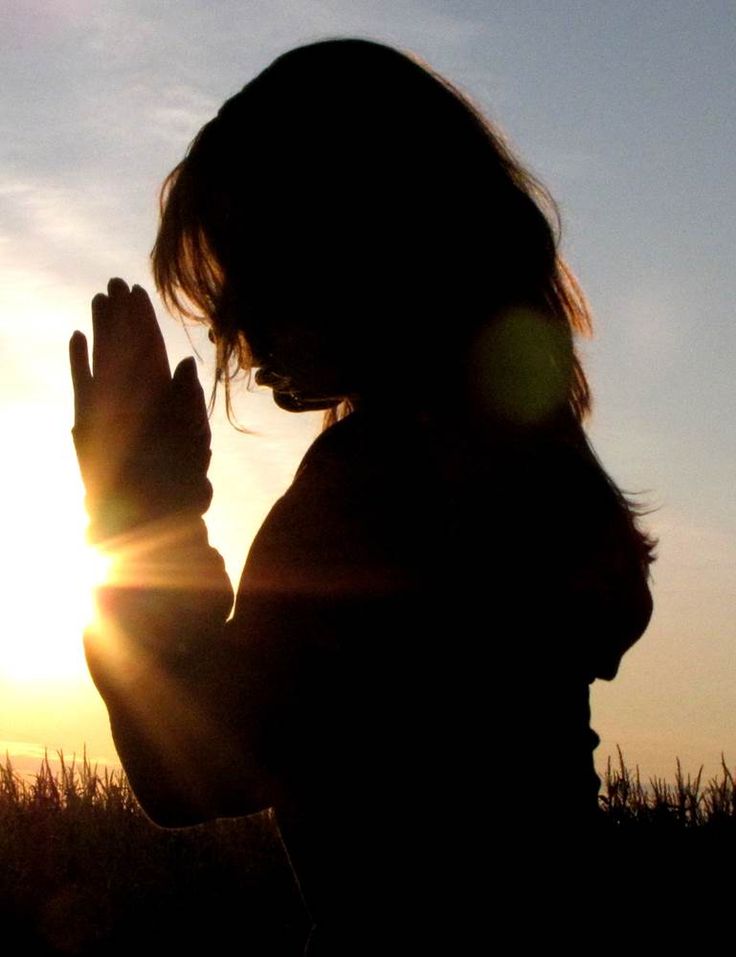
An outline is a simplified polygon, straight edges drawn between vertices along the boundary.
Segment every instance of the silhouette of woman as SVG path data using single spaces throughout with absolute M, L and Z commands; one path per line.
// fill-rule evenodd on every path
M 156 283 L 171 309 L 208 323 L 225 389 L 237 370 L 252 370 L 284 410 L 326 409 L 327 427 L 308 451 L 289 490 L 274 506 L 250 549 L 231 619 L 232 589 L 201 518 L 210 500 L 208 416 L 192 359 L 170 373 L 162 338 L 146 292 L 115 278 L 93 301 L 94 352 L 91 369 L 84 336 L 75 332 L 70 345 L 76 404 L 75 441 L 88 496 L 92 538 L 113 550 L 117 579 L 99 592 L 100 621 L 85 639 L 90 670 L 108 706 L 116 744 L 142 806 L 155 821 L 173 826 L 273 807 L 318 930 L 310 953 L 412 953 L 430 941 L 459 953 L 489 922 L 488 890 L 477 874 L 490 863 L 511 897 L 560 902 L 566 892 L 544 884 L 549 851 L 585 854 L 596 824 L 598 790 L 587 692 L 594 678 L 613 679 L 623 653 L 644 633 L 652 608 L 647 579 L 653 549 L 625 498 L 599 464 L 582 430 L 590 393 L 573 341 L 591 326 L 584 297 L 558 251 L 555 204 L 490 124 L 459 90 L 414 57 L 375 42 L 347 39 L 313 43 L 280 56 L 208 121 L 163 186 L 160 228 L 152 256 Z

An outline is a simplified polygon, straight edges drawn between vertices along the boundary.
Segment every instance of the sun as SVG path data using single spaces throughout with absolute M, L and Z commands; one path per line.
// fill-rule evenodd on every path
M 82 635 L 94 616 L 94 588 L 108 580 L 112 563 L 110 557 L 88 545 L 85 539 L 85 529 L 88 521 L 83 504 L 83 492 L 74 461 L 60 449 L 35 447 L 24 434 L 19 434 L 17 448 L 23 449 L 15 471 L 5 474 L 0 482 L 0 493 L 6 503 L 3 524 L 3 547 L 0 556 L 0 573 L 3 585 L 3 600 L 0 606 L 0 679 L 18 683 L 77 681 L 86 677 Z
M 94 589 L 108 579 L 111 563 L 110 557 L 85 544 L 83 533 L 79 525 L 46 544 L 40 569 L 36 543 L 28 540 L 15 543 L 14 556 L 20 567 L 27 569 L 27 578 L 23 580 L 16 578 L 15 587 L 6 595 L 0 644 L 0 674 L 6 679 L 17 682 L 62 681 L 80 679 L 86 672 L 81 635 L 94 619 Z

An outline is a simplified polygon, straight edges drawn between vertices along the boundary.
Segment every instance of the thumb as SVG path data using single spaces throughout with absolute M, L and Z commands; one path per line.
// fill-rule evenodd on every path
M 189 356 L 178 363 L 174 371 L 172 379 L 180 383 L 185 383 L 192 380 L 197 380 L 196 361 L 193 356 Z
M 196 433 L 204 434 L 209 438 L 210 433 L 208 413 L 203 390 L 198 378 L 195 357 L 189 357 L 180 362 L 175 369 L 172 379 L 172 395 L 174 406 L 174 417 L 186 428 Z
M 75 427 L 79 425 L 84 414 L 91 412 L 89 407 L 93 381 L 90 365 L 87 338 L 80 332 L 76 330 L 69 341 L 69 356 L 74 395 Z

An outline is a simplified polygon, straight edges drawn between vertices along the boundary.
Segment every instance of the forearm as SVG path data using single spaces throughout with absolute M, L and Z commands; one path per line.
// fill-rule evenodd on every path
M 98 618 L 106 634 L 100 636 L 108 647 L 112 636 L 117 644 L 165 659 L 172 666 L 197 658 L 220 633 L 232 606 L 233 592 L 221 555 L 209 545 L 205 522 L 197 513 L 181 512 L 141 525 L 104 545 L 112 558 L 110 580 L 97 591 Z
M 157 822 L 171 826 L 188 824 L 226 813 L 246 813 L 262 802 L 252 761 L 245 753 L 248 735 L 233 733 L 228 717 L 234 693 L 231 677 L 237 649 L 229 648 L 224 627 L 232 602 L 232 589 L 220 555 L 208 544 L 205 522 L 195 514 L 178 514 L 138 528 L 112 542 L 113 568 L 111 581 L 98 591 L 98 619 L 84 638 L 91 674 L 107 705 L 115 744 L 137 795 L 147 813 Z

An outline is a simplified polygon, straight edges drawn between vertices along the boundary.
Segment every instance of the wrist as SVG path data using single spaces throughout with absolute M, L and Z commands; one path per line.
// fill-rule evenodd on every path
M 190 510 L 152 521 L 105 542 L 105 549 L 111 558 L 111 573 L 107 583 L 96 590 L 97 630 L 106 645 L 111 636 L 117 645 L 138 653 L 144 650 L 173 664 L 201 654 L 202 650 L 222 628 L 232 606 L 233 592 L 222 557 L 209 543 L 205 520 Z

